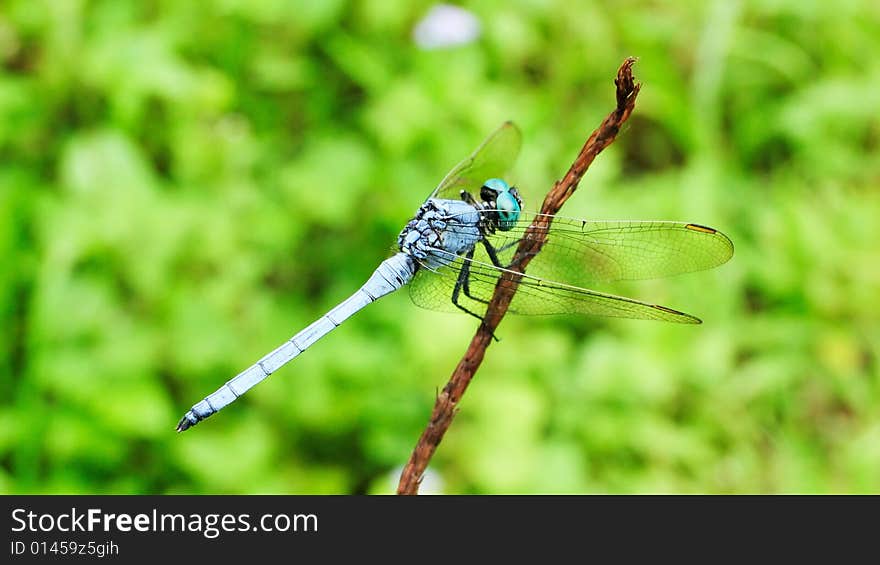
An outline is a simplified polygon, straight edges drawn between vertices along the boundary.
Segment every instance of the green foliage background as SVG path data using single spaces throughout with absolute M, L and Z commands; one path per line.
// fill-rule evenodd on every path
M 476 44 L 435 52 L 415 49 L 410 32 L 429 3 L 378 2 L 6 0 L 0 14 L 0 493 L 390 493 L 433 404 L 476 327 L 473 318 L 420 310 L 401 291 L 369 307 L 226 411 L 183 435 L 173 432 L 178 418 L 195 402 L 354 291 L 390 249 L 398 232 L 441 177 L 505 118 L 517 121 L 525 133 L 525 147 L 512 178 L 530 198 L 530 210 L 565 170 L 587 136 L 613 106 L 613 76 L 626 55 L 640 56 L 635 75 L 644 85 L 633 117 L 615 145 L 600 156 L 563 213 L 582 217 L 688 220 L 720 228 L 737 244 L 733 261 L 713 271 L 662 280 L 601 288 L 691 312 L 706 321 L 701 327 L 579 317 L 506 318 L 434 462 L 425 489 L 449 493 L 626 492 L 880 492 L 880 3 L 771 0 L 663 3 L 530 1 L 472 3 L 485 31 Z

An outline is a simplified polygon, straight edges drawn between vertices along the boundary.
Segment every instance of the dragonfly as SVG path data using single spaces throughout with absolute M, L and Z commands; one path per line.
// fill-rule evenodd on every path
M 452 169 L 432 192 L 399 234 L 396 253 L 381 263 L 361 288 L 328 312 L 190 408 L 177 425 L 178 432 L 186 430 L 224 408 L 299 355 L 368 304 L 407 285 L 416 305 L 440 311 L 464 312 L 481 319 L 502 274 L 510 272 L 516 249 L 523 239 L 542 237 L 545 241 L 520 278 L 508 311 L 515 314 L 581 314 L 699 324 L 701 319 L 675 309 L 585 288 L 602 282 L 656 278 L 713 268 L 733 257 L 733 242 L 720 231 L 700 224 L 669 221 L 605 221 L 570 218 L 555 215 L 529 229 L 539 214 L 525 212 L 519 190 L 503 179 L 517 159 L 522 143 L 522 134 L 513 122 L 504 122 L 472 154 Z

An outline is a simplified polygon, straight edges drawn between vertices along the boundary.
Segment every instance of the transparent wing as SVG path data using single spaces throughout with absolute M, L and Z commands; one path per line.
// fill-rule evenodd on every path
M 656 320 L 682 323 L 697 324 L 702 323 L 698 318 L 666 307 L 550 281 L 526 273 L 522 277 L 509 309 L 510 313 L 532 315 L 576 313 L 601 316 Z M 410 296 L 417 305 L 430 309 L 451 312 L 460 311 L 451 300 L 461 268 L 469 268 L 468 289 L 460 289 L 458 303 L 472 312 L 482 315 L 493 293 L 499 277 L 506 270 L 494 267 L 491 263 L 476 259 L 470 260 L 457 256 L 450 264 L 432 271 L 426 268 L 420 269 L 409 286 Z
M 598 282 L 658 278 L 713 268 L 729 260 L 733 253 L 733 244 L 724 234 L 712 228 L 692 223 L 660 221 L 589 221 L 555 216 L 547 234 L 546 244 L 526 269 L 528 274 L 548 280 L 576 286 L 583 286 Z M 509 264 L 520 240 L 526 237 L 536 237 L 538 233 L 526 233 L 535 215 L 524 213 L 515 227 L 508 232 L 497 232 L 487 238 L 499 252 L 501 264 Z
M 522 142 L 521 132 L 513 122 L 508 121 L 503 124 L 488 137 L 468 158 L 464 160 L 451 170 L 441 182 L 429 198 L 443 198 L 459 200 L 461 189 L 473 192 L 478 190 L 488 178 L 503 178 L 515 161 L 519 153 Z

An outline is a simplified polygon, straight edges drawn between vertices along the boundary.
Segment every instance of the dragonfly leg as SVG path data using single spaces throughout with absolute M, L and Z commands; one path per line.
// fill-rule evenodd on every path
M 474 252 L 473 250 L 466 255 L 463 267 L 459 274 L 461 280 L 462 274 L 466 273 L 466 275 L 461 283 L 461 289 L 467 297 L 475 301 L 488 305 L 489 301 L 478 297 L 471 294 L 469 286 L 470 264 L 469 260 L 473 258 Z M 485 247 L 490 259 L 495 266 L 501 268 L 506 268 L 501 262 L 497 255 L 498 251 L 485 239 L 481 241 Z M 511 243 L 498 249 L 501 251 L 510 247 Z
M 462 291 L 468 298 L 488 305 L 488 301 L 481 299 L 470 294 L 469 284 L 470 272 L 470 261 L 473 257 L 474 251 L 472 248 L 467 254 L 464 260 L 453 290 L 452 299 L 453 304 L 461 310 L 478 319 L 484 324 L 484 317 L 475 313 L 459 303 L 459 297 Z M 501 340 L 492 332 L 492 337 L 496 342 Z
M 507 268 L 500 261 L 498 256 L 498 252 L 492 244 L 484 237 L 481 241 L 486 250 L 493 265 L 499 268 Z M 474 255 L 472 251 L 471 256 Z
M 472 249 L 465 257 L 458 275 L 452 294 L 452 301 L 455 306 L 461 310 L 478 319 L 482 322 L 483 317 L 473 312 L 459 303 L 459 297 L 462 291 L 464 291 L 465 296 L 474 300 L 485 302 L 474 297 L 470 294 L 469 286 L 470 266 L 470 261 L 473 257 L 475 251 Z
M 496 249 L 496 253 L 502 253 L 507 250 L 516 246 L 520 243 L 521 239 L 516 239 Z
M 463 271 L 466 273 L 461 283 L 461 289 L 467 297 L 477 302 L 488 305 L 489 300 L 484 299 L 473 295 L 470 291 L 470 259 L 473 258 L 474 252 L 473 250 L 466 255 L 462 270 L 459 275 L 461 279 Z

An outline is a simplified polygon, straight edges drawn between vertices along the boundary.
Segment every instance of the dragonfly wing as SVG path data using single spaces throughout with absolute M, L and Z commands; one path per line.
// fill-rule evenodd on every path
M 457 278 L 457 272 L 453 266 L 445 266 L 432 271 L 425 267 L 420 268 L 408 286 L 409 293 L 412 300 L 416 305 L 426 309 L 444 312 L 462 312 L 453 302 L 452 298 Z M 485 310 L 486 305 L 484 303 L 480 309 L 479 304 L 471 299 L 466 299 L 459 304 L 472 311 L 480 313 Z M 485 289 L 481 287 L 480 292 L 485 294 Z
M 550 281 L 526 273 L 521 279 L 509 309 L 510 313 L 530 315 L 559 314 L 584 314 L 611 317 L 658 320 L 681 323 L 697 324 L 701 322 L 698 318 L 663 306 L 650 304 L 631 299 Z M 460 305 L 477 314 L 484 313 L 500 276 L 507 270 L 496 268 L 490 263 L 475 259 L 471 260 L 458 256 L 447 265 L 432 271 L 426 268 L 420 269 L 410 286 L 410 295 L 416 304 L 426 308 L 450 312 L 460 311 L 451 300 L 461 268 L 469 269 L 468 288 L 460 288 L 458 301 Z
M 733 245 L 729 238 L 715 229 L 691 223 L 658 221 L 591 221 L 554 217 L 543 247 L 525 270 L 532 276 L 582 287 L 597 282 L 658 278 L 712 268 L 729 260 L 733 253 Z M 526 231 L 534 216 L 524 214 L 518 225 L 508 232 L 498 232 L 489 238 L 494 247 L 504 250 L 502 264 L 509 262 L 520 239 L 537 235 Z
M 521 132 L 513 122 L 507 121 L 496 130 L 468 157 L 451 170 L 441 182 L 429 198 L 443 198 L 459 200 L 461 190 L 477 191 L 488 178 L 502 178 L 513 165 L 519 153 L 522 142 Z

